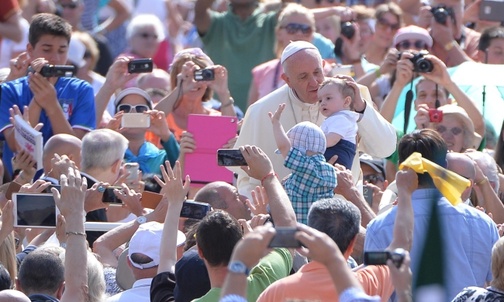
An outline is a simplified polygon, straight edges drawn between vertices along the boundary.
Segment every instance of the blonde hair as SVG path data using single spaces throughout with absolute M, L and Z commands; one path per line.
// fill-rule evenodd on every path
M 85 32 L 73 32 L 72 37 L 72 38 L 76 38 L 81 42 L 83 43 L 86 49 L 86 50 L 90 55 L 91 60 L 90 63 L 89 70 L 93 70 L 95 67 L 99 59 L 100 53 L 96 42 L 89 33 Z
M 316 31 L 314 14 L 309 9 L 302 5 L 297 3 L 289 3 L 280 11 L 278 19 L 277 24 L 275 28 L 275 31 L 279 30 L 285 18 L 295 15 L 302 15 L 306 16 L 309 21 L 311 27 L 313 32 Z M 275 44 L 275 52 L 278 58 L 282 54 L 283 48 L 287 45 L 279 45 L 278 40 Z
M 17 270 L 16 251 L 14 238 L 14 234 L 11 232 L 4 240 L 0 245 L 0 262 L 4 265 L 8 272 L 9 272 L 12 284 L 13 285 L 15 284 L 15 280 L 17 276 Z
M 210 64 L 203 56 L 195 55 L 191 53 L 187 52 L 177 56 L 177 57 L 170 67 L 170 75 L 171 89 L 174 90 L 177 85 L 177 76 L 181 71 L 184 64 L 189 61 L 193 62 L 198 66 L 203 69 L 209 66 Z M 210 100 L 213 94 L 213 90 L 210 88 L 208 86 L 202 98 L 203 102 Z
M 375 19 L 380 19 L 384 14 L 388 12 L 394 15 L 397 19 L 400 26 L 404 25 L 403 24 L 402 15 L 403 13 L 401 8 L 396 4 L 392 2 L 388 3 L 381 4 L 375 8 Z
M 490 283 L 490 285 L 500 290 L 504 290 L 504 237 L 501 237 L 494 245 L 492 249 L 491 263 L 491 267 L 493 279 Z

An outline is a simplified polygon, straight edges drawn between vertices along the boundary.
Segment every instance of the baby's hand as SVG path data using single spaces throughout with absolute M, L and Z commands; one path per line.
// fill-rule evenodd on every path
M 286 105 L 287 104 L 283 103 L 279 105 L 277 110 L 276 110 L 274 114 L 270 112 L 268 114 L 270 118 L 272 123 L 274 124 L 276 123 L 280 123 L 280 118 L 283 111 Z

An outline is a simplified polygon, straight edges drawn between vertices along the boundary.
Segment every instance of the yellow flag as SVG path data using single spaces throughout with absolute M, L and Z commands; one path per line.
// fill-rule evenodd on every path
M 469 187 L 471 183 L 469 180 L 459 175 L 452 171 L 446 169 L 427 159 L 423 158 L 421 154 L 417 152 L 413 152 L 404 162 L 400 164 L 399 168 L 408 167 L 420 174 L 427 172 L 431 177 L 436 187 L 447 200 L 454 206 L 462 202 L 461 195 L 465 189 Z

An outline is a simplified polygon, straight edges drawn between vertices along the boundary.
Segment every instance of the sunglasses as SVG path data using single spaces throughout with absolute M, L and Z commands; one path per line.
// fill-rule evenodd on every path
M 149 110 L 149 107 L 146 105 L 142 104 L 136 105 L 125 104 L 121 104 L 117 106 L 117 112 L 122 111 L 125 113 L 131 113 L 133 109 L 138 113 L 143 113 Z
M 158 39 L 158 35 L 154 34 L 144 33 L 140 33 L 137 35 L 144 39 L 153 38 L 157 40 Z
M 400 24 L 398 23 L 393 24 L 389 23 L 386 19 L 382 18 L 379 18 L 377 21 L 377 25 L 381 27 L 383 29 L 389 28 L 393 31 L 397 31 L 400 27 Z
M 408 41 L 410 40 L 406 40 L 398 43 L 396 46 L 397 49 L 409 49 L 412 47 L 418 50 L 425 50 L 428 48 L 426 43 L 425 42 L 421 40 L 417 40 L 413 42 Z
M 369 174 L 371 175 L 367 175 L 363 176 L 363 181 L 369 183 L 376 185 L 379 182 L 384 182 L 384 177 L 380 175 L 374 174 Z
M 286 30 L 288 34 L 295 34 L 299 31 L 303 32 L 301 33 L 306 35 L 308 34 L 311 34 L 313 30 L 311 26 L 303 24 L 295 23 L 290 23 L 288 24 L 279 28 L 284 29 Z
M 66 9 L 64 8 L 72 9 L 76 9 L 78 5 L 77 3 L 69 3 L 67 4 L 60 4 L 61 8 Z
M 83 57 L 85 59 L 91 58 L 91 56 L 92 56 L 90 52 L 86 50 Z
M 437 132 L 441 134 L 446 133 L 444 132 L 449 131 L 455 136 L 460 135 L 463 131 L 464 130 L 459 127 L 455 127 L 448 129 L 444 126 L 438 126 L 436 129 Z

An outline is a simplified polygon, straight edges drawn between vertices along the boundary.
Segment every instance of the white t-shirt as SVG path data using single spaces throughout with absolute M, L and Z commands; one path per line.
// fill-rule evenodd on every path
M 13 58 L 13 54 L 21 52 L 26 51 L 26 47 L 28 43 L 28 39 L 29 25 L 28 21 L 23 18 L 20 18 L 21 25 L 23 38 L 22 38 L 21 42 L 16 42 L 12 40 L 5 38 L 1 39 L 0 48 L 0 68 L 9 67 L 9 61 Z
M 348 110 L 344 110 L 337 112 L 326 118 L 323 122 L 321 126 L 322 131 L 327 135 L 329 133 L 335 133 L 343 137 L 342 139 L 350 142 L 356 144 L 356 136 L 358 128 L 357 123 L 358 118 L 359 120 L 359 114 L 355 112 Z

